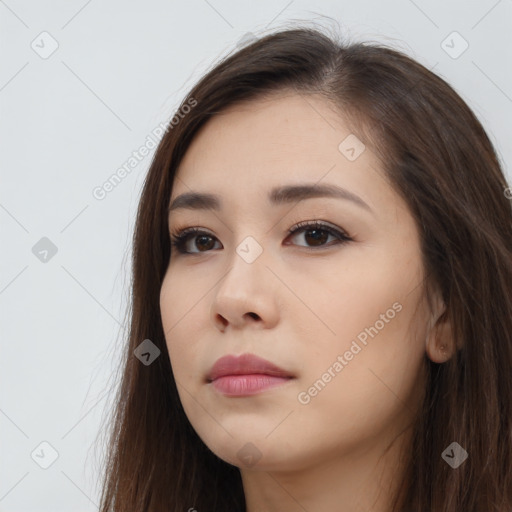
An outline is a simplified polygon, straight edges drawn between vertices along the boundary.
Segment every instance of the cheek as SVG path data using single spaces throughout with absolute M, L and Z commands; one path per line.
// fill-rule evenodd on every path
M 421 278 L 417 266 L 394 268 L 384 264 L 368 266 L 364 272 L 348 273 L 331 280 L 329 294 L 323 294 L 317 303 L 323 305 L 322 315 L 332 332 L 327 335 L 314 335 L 312 330 L 308 333 L 304 324 L 299 327 L 306 339 L 314 340 L 313 344 L 304 348 L 301 384 L 302 397 L 297 397 L 299 403 L 304 404 L 305 418 L 314 416 L 318 419 L 328 412 L 336 415 L 338 424 L 343 424 L 347 428 L 373 428 L 409 407 L 414 408 L 416 394 L 424 357 L 424 341 L 418 329 L 422 324 L 421 310 L 415 311 L 423 287 L 408 284 L 419 283 Z M 361 268 L 365 267 L 365 262 L 361 261 Z
M 407 337 L 405 308 L 377 334 L 367 338 L 366 345 L 360 342 L 357 337 L 349 337 L 339 341 L 328 357 L 318 349 L 316 355 L 310 356 L 300 384 L 301 395 L 295 396 L 296 412 L 293 416 L 295 421 L 290 423 L 287 437 L 298 439 L 306 437 L 304 441 L 314 453 L 329 453 L 333 446 L 342 451 L 350 451 L 366 446 L 369 440 L 385 437 L 393 438 L 411 422 L 413 412 L 419 403 L 423 354 L 420 345 Z M 343 363 L 338 360 L 338 356 L 342 356 Z M 308 433 L 316 433 L 311 438 Z
M 207 279 L 197 278 L 191 274 L 180 270 L 175 271 L 171 266 L 165 275 L 160 292 L 160 307 L 162 323 L 166 337 L 173 338 L 182 338 L 182 336 L 176 336 L 176 332 L 188 330 L 188 338 L 196 338 L 197 329 L 194 328 L 200 316 L 204 319 L 204 314 L 206 301 L 211 300 L 211 295 L 207 292 L 212 286 Z
M 387 338 L 388 353 L 393 351 L 405 334 L 411 315 L 409 304 L 418 299 L 414 293 L 410 293 L 413 286 L 407 284 L 419 281 L 418 270 L 415 265 L 396 266 L 391 259 L 377 250 L 368 255 L 354 251 L 345 258 L 342 263 L 335 261 L 330 265 L 324 265 L 315 275 L 314 283 L 308 276 L 311 272 L 298 274 L 306 277 L 295 278 L 294 287 L 299 297 L 304 297 L 307 309 L 298 302 L 292 311 L 296 332 L 304 340 L 310 339 L 313 343 L 308 345 L 322 360 L 323 365 L 326 361 L 326 356 L 331 358 L 350 350 L 352 341 L 357 340 L 364 352 L 371 341 Z
M 173 372 L 176 382 L 185 384 L 193 378 L 197 378 L 198 370 L 201 366 L 197 359 L 201 352 L 196 341 L 201 338 L 198 331 L 199 321 L 199 316 L 204 316 L 204 303 L 200 302 L 204 292 L 200 293 L 190 289 L 190 281 L 187 281 L 187 292 L 182 286 L 181 280 L 185 285 L 185 279 L 179 277 L 175 278 L 172 274 L 168 273 L 163 282 L 160 295 L 160 307 L 162 324 L 166 343 Z

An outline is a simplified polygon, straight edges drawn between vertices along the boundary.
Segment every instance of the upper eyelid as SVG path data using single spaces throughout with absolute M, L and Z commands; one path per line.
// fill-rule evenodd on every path
M 332 230 L 348 237 L 349 235 L 346 230 L 327 221 L 317 220 L 312 220 L 310 221 L 300 221 L 293 224 L 286 232 L 289 233 L 310 228 L 317 226 L 321 227 L 327 230 Z M 188 226 L 190 227 L 176 228 L 174 230 L 170 230 L 173 237 L 180 236 L 206 234 L 218 239 L 218 237 L 205 228 L 197 226 Z
M 297 231 L 305 228 L 318 226 L 323 228 L 327 230 L 332 230 L 340 233 L 349 236 L 346 230 L 331 223 L 327 221 L 315 220 L 310 221 L 303 221 L 297 222 L 288 230 L 286 231 L 290 232 Z

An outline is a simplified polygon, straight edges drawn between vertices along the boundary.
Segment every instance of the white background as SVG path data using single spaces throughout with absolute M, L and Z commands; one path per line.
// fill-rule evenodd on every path
M 109 391 L 120 352 L 130 268 L 130 240 L 140 188 L 153 153 L 146 157 L 101 201 L 92 196 L 93 189 L 103 184 L 143 143 L 157 125 L 170 119 L 186 91 L 216 59 L 230 51 L 246 33 L 282 28 L 289 21 L 313 20 L 332 27 L 326 16 L 336 20 L 347 38 L 391 43 L 446 79 L 477 114 L 499 153 L 510 182 L 512 110 L 512 0 L 446 1 L 407 0 L 263 1 L 194 0 L 187 2 L 98 0 L 48 1 L 0 0 L 0 158 L 2 171 L 0 193 L 1 250 L 0 301 L 1 323 L 0 394 L 0 512 L 63 511 L 96 511 L 99 500 L 97 461 L 101 451 L 93 446 L 103 413 L 111 407 Z M 470 44 L 467 50 L 455 60 L 446 53 L 440 44 L 455 30 Z M 46 262 L 39 261 L 31 249 L 44 236 L 57 247 L 57 253 Z M 43 470 L 31 456 L 35 449 L 42 459 L 51 453 L 43 441 L 54 447 L 59 456 L 49 468 Z M 44 59 L 30 45 L 51 49 L 49 36 L 39 36 L 46 30 L 59 47 Z

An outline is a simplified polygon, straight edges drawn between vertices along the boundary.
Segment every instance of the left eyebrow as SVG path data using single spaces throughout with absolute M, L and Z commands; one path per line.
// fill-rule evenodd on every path
M 330 197 L 350 201 L 375 215 L 375 213 L 370 206 L 357 195 L 346 189 L 333 184 L 295 184 L 285 186 L 277 187 L 271 190 L 268 197 L 271 204 L 276 205 L 300 201 L 313 198 L 324 197 Z M 214 194 L 195 192 L 190 192 L 179 195 L 173 200 L 168 209 L 169 213 L 178 209 L 219 211 L 222 209 L 220 196 Z

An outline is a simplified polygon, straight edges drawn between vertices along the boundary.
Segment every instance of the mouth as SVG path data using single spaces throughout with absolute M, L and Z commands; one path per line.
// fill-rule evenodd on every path
M 222 378 L 230 377 L 236 379 L 238 378 L 237 382 L 241 382 L 240 378 L 244 377 L 245 379 L 249 378 L 266 377 L 266 379 L 279 379 L 279 381 L 294 379 L 296 377 L 290 372 L 281 368 L 275 364 L 253 354 L 243 354 L 240 356 L 228 355 L 217 360 L 210 370 L 205 380 L 210 383 Z

